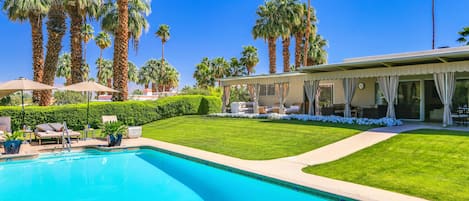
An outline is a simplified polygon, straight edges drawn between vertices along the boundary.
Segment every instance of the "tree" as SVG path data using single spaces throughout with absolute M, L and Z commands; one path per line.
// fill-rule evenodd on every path
M 301 19 L 301 23 L 295 26 L 293 26 L 293 34 L 295 37 L 295 69 L 298 69 L 302 64 L 301 55 L 305 54 L 304 53 L 304 47 L 303 49 L 305 37 L 305 35 L 309 26 L 309 29 L 308 33 L 315 35 L 316 25 L 317 20 L 314 9 L 310 7 L 310 17 L 309 22 L 308 21 L 308 16 L 307 5 L 303 4 L 301 4 L 303 10 L 303 16 Z M 307 25 L 311 22 L 310 26 Z
M 243 76 L 248 74 L 248 70 L 247 69 L 243 63 L 239 61 L 236 57 L 234 57 L 230 59 L 230 66 L 228 76 L 236 77 Z
M 458 42 L 464 45 L 469 45 L 469 43 L 467 39 L 467 38 L 469 35 L 469 27 L 464 27 L 463 30 L 458 32 L 459 36 L 461 36 L 457 39 L 457 43 Z
M 127 99 L 128 91 L 127 81 L 128 75 L 128 55 L 129 39 L 131 39 L 135 50 L 137 51 L 139 39 L 143 31 L 144 30 L 148 30 L 149 25 L 145 17 L 151 12 L 150 1 L 140 0 L 117 0 L 117 4 L 110 3 L 105 6 L 110 8 L 108 8 L 103 17 L 101 25 L 102 29 L 114 35 L 114 56 L 113 61 L 114 88 L 120 91 L 122 93 L 115 93 L 113 99 L 121 101 Z
M 96 65 L 97 64 L 101 65 L 96 68 L 98 68 L 98 72 L 97 76 L 98 80 L 98 83 L 108 86 L 110 88 L 112 88 L 113 70 L 113 65 L 111 60 L 101 59 L 101 58 L 96 61 Z
M 103 59 L 103 51 L 110 46 L 111 46 L 111 39 L 109 35 L 105 32 L 101 31 L 95 38 L 95 42 L 96 44 L 100 49 L 100 54 L 99 59 L 97 64 L 98 72 L 97 79 L 98 77 L 98 82 L 101 83 L 100 77 L 102 77 L 98 74 L 101 72 L 101 63 L 100 63 Z
M 212 68 L 213 78 L 218 79 L 220 79 L 225 77 L 228 75 L 229 69 L 229 63 L 222 57 L 218 57 L 212 60 Z M 221 84 L 221 81 L 219 80 L 218 81 L 218 86 L 222 85 Z
M 242 56 L 240 59 L 241 63 L 245 66 L 246 66 L 248 73 L 248 75 L 252 74 L 254 71 L 254 67 L 258 64 L 259 60 L 257 49 L 256 47 L 252 46 L 245 46 L 244 48 L 243 46 Z
M 307 13 L 307 19 L 305 37 L 305 41 L 310 41 L 311 29 L 311 0 L 308 0 Z M 303 54 L 307 54 L 309 50 L 309 44 L 305 42 Z M 303 66 L 306 66 L 307 64 L 307 57 L 303 57 Z
M 141 78 L 139 82 L 145 84 L 147 88 L 151 82 L 152 88 L 152 92 L 157 92 L 159 83 L 160 83 L 159 77 L 160 73 L 159 72 L 160 66 L 161 64 L 159 60 L 154 59 L 150 59 L 145 63 L 143 67 L 141 67 L 142 71 L 139 73 L 139 77 Z M 149 78 L 149 80 L 146 79 Z
M 162 47 L 162 56 L 161 58 L 164 62 L 164 46 L 166 42 L 170 39 L 170 29 L 168 25 L 164 24 L 160 25 L 155 35 L 161 39 Z
M 145 89 L 148 89 L 151 82 L 152 81 L 151 70 L 148 66 L 144 65 L 146 66 L 141 67 L 138 72 L 138 82 L 136 83 L 143 85 Z
M 94 29 L 92 25 L 90 24 L 84 24 L 81 29 L 81 38 L 82 38 L 84 43 L 83 50 L 83 59 L 85 63 L 86 61 L 86 49 L 88 42 L 94 38 Z
M 45 15 L 48 11 L 49 7 L 49 0 L 5 0 L 3 6 L 3 10 L 6 11 L 9 20 L 22 22 L 29 21 L 31 28 L 32 46 L 33 58 L 33 80 L 38 82 L 42 82 L 42 78 L 44 69 L 44 58 L 43 37 L 43 33 L 42 22 Z M 33 101 L 35 102 L 39 101 L 40 97 L 39 92 L 33 92 Z
M 163 68 L 165 73 L 158 73 L 156 74 L 160 76 L 159 77 L 155 79 L 159 80 L 159 85 L 158 87 L 160 91 L 166 92 L 178 87 L 179 81 L 179 73 L 174 66 L 173 66 L 166 61 L 160 60 L 160 65 L 162 65 L 162 67 L 158 68 L 159 70 Z
M 215 80 L 213 76 L 212 63 L 209 59 L 210 58 L 204 57 L 200 63 L 196 65 L 196 69 L 193 75 L 193 76 L 196 80 L 196 84 L 199 88 L 203 88 L 206 89 L 209 87 L 213 87 L 215 84 Z
M 129 61 L 128 64 L 129 68 L 128 73 L 128 80 L 131 82 L 137 83 L 138 81 L 138 71 L 137 67 L 133 62 Z
M 320 35 L 313 35 L 309 37 L 310 42 L 309 40 L 308 46 L 309 48 L 307 58 L 307 66 L 309 66 L 323 64 L 327 63 L 327 53 L 325 49 L 327 45 L 327 41 Z
M 59 58 L 58 60 L 56 76 L 57 77 L 61 78 L 65 78 L 66 82 L 65 83 L 66 86 L 71 84 L 71 58 L 70 53 L 63 53 Z
M 47 52 L 45 60 L 43 80 L 41 81 L 45 84 L 52 86 L 54 85 L 54 78 L 55 78 L 59 60 L 59 55 L 62 49 L 62 41 L 66 31 L 66 17 L 64 8 L 62 0 L 52 0 L 48 14 L 48 20 L 46 23 L 48 35 L 47 44 Z M 47 105 L 51 104 L 52 100 L 52 90 L 42 90 L 41 93 L 41 98 L 40 105 Z M 70 84 L 71 82 L 66 83 Z M 70 71 L 67 72 L 70 73 Z
M 301 24 L 301 20 L 304 14 L 303 13 L 304 10 L 301 4 L 300 4 L 295 0 L 277 0 L 278 6 L 278 11 L 280 18 L 276 24 L 278 24 L 280 31 L 280 35 L 282 39 L 282 44 L 283 48 L 282 52 L 283 58 L 283 72 L 290 72 L 290 52 L 291 36 L 293 32 L 293 28 Z
M 278 24 L 278 6 L 272 1 L 268 1 L 263 5 L 259 6 L 256 12 L 258 18 L 253 28 L 252 33 L 254 39 L 262 38 L 268 42 L 269 56 L 269 73 L 273 74 L 276 73 L 276 39 L 280 36 L 280 32 Z

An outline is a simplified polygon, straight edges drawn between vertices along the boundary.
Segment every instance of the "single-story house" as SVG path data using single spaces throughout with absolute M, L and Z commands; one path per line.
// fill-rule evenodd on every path
M 442 121 L 444 125 L 451 125 L 454 119 L 469 114 L 469 47 L 458 47 L 424 51 L 347 59 L 340 63 L 303 67 L 296 72 L 228 78 L 221 79 L 221 86 L 224 87 L 223 106 L 224 113 L 230 106 L 229 98 L 231 86 L 247 86 L 250 94 L 253 107 L 251 111 L 255 113 L 276 112 L 283 113 L 294 107 L 302 109 L 297 112 L 314 115 L 339 115 L 372 118 L 386 117 L 418 121 Z

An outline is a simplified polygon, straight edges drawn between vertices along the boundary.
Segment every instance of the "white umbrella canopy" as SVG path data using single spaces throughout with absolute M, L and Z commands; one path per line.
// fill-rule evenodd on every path
M 86 81 L 80 83 L 74 84 L 61 88 L 61 90 L 65 90 L 83 92 L 120 92 L 118 91 L 113 89 L 102 85 L 92 81 Z
M 87 124 L 86 126 L 88 130 L 90 128 L 89 119 L 89 114 L 90 106 L 89 108 L 90 96 L 89 92 L 116 92 L 118 93 L 119 91 L 113 89 L 102 85 L 92 81 L 85 81 L 80 83 L 74 84 L 67 86 L 61 88 L 61 90 L 66 90 L 80 92 L 87 92 L 87 112 L 86 117 Z M 85 132 L 85 139 L 87 138 L 88 132 Z
M 26 79 L 27 78 L 20 77 L 19 79 L 13 80 L 0 84 L 0 98 L 1 98 L 15 92 L 20 91 L 21 91 L 22 101 L 22 124 L 24 127 L 24 118 L 25 114 L 24 109 L 24 98 L 23 93 L 24 91 L 41 90 L 50 90 L 54 89 L 54 87 L 44 84 Z

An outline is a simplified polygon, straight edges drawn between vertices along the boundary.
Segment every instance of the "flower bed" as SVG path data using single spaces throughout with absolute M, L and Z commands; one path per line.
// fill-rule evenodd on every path
M 356 118 L 354 117 L 348 118 L 337 116 L 317 116 L 301 114 L 293 114 L 289 115 L 272 113 L 273 114 L 252 114 L 230 113 L 215 113 L 208 116 L 220 117 L 241 118 L 257 118 L 262 119 L 285 120 L 293 120 L 310 121 L 314 121 L 331 123 L 354 124 L 362 125 L 383 126 L 381 127 L 388 126 L 386 127 L 394 126 L 398 126 L 404 123 L 400 120 L 389 118 L 372 119 L 366 118 Z

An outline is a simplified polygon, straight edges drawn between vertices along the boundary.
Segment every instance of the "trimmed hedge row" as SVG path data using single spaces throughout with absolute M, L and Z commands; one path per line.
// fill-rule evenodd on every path
M 90 103 L 90 113 L 89 120 L 91 127 L 98 128 L 102 121 L 101 117 L 104 115 L 116 115 L 119 120 L 130 126 L 142 125 L 148 123 L 158 120 L 176 116 L 187 115 L 216 113 L 221 111 L 221 102 L 220 98 L 211 96 L 191 95 L 183 95 L 164 98 L 154 101 L 138 101 L 116 102 L 96 102 Z M 61 122 L 66 121 L 69 128 L 76 130 L 82 130 L 86 124 L 86 116 L 87 104 L 74 104 L 72 105 L 41 107 L 37 106 L 25 106 L 25 122 L 27 126 L 33 127 L 38 124 L 56 122 Z M 21 108 L 17 106 L 10 106 L 6 107 L 0 107 L 0 116 L 10 116 L 12 120 L 12 129 L 17 129 L 21 127 Z

